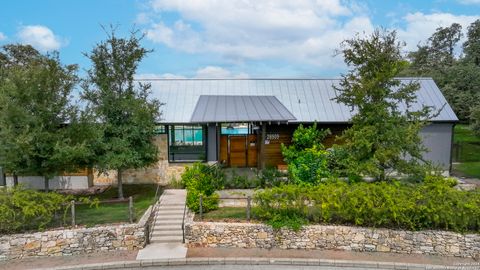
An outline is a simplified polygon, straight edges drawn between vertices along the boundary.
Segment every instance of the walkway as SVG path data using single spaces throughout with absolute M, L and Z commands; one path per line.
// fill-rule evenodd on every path
M 182 242 L 183 240 L 182 222 L 184 213 L 186 197 L 186 191 L 179 189 L 166 189 L 163 193 L 159 200 L 154 218 L 152 232 L 151 230 L 150 244 L 138 252 L 137 260 L 152 259 L 181 258 L 185 258 L 187 250 Z

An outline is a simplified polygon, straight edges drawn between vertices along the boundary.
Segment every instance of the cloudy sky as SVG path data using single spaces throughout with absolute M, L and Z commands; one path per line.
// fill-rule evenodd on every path
M 396 29 L 399 37 L 407 43 L 405 50 L 414 49 L 418 43 L 427 39 L 437 27 L 449 25 L 454 22 L 460 23 L 465 29 L 473 21 L 480 18 L 480 0 L 389 1 L 385 0 L 344 1 L 338 0 L 143 0 L 78 0 L 74 1 L 48 0 L 18 0 L 2 2 L 0 10 L 0 45 L 11 43 L 23 43 L 30 44 L 43 52 L 58 50 L 64 63 L 77 63 L 85 70 L 90 64 L 82 53 L 90 51 L 97 42 L 105 38 L 101 25 L 117 24 L 121 35 L 135 27 L 146 34 L 142 45 L 155 51 L 139 66 L 138 77 L 145 78 L 201 77 L 206 78 L 244 77 L 257 78 L 281 77 L 285 78 L 336 77 L 346 70 L 340 56 L 335 57 L 334 53 L 340 42 L 358 32 L 368 33 L 377 27 Z

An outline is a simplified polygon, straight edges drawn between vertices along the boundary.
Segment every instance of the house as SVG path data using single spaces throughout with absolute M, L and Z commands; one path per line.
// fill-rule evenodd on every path
M 294 130 L 301 124 L 311 124 L 316 122 L 319 128 L 329 128 L 333 134 L 325 143 L 327 147 L 333 143 L 334 136 L 339 134 L 349 126 L 349 122 L 354 112 L 348 107 L 333 100 L 337 93 L 333 86 L 339 84 L 339 79 L 161 79 L 159 80 L 145 80 L 152 84 L 153 96 L 165 104 L 162 108 L 162 116 L 155 141 L 160 151 L 160 161 L 151 168 L 127 172 L 124 178 L 126 182 L 151 181 L 167 182 L 172 178 L 179 178 L 184 166 L 196 161 L 218 162 L 228 167 L 249 167 L 262 168 L 284 164 L 281 152 L 281 144 L 289 144 Z M 441 111 L 421 133 L 424 144 L 428 149 L 424 157 L 439 166 L 446 172 L 450 171 L 453 128 L 458 119 L 435 83 L 431 78 L 406 78 L 402 81 L 417 80 L 421 86 L 418 92 L 417 104 L 412 105 L 413 110 L 418 109 L 425 105 Z M 405 104 L 399 104 L 400 109 L 405 109 Z
M 123 177 L 124 183 L 147 183 L 156 182 L 164 184 L 175 178 L 179 179 L 185 167 L 196 161 L 218 162 L 228 167 L 250 167 L 255 168 L 276 167 L 284 165 L 280 144 L 289 144 L 293 133 L 299 124 L 311 124 L 316 122 L 319 128 L 329 128 L 333 134 L 324 142 L 327 147 L 333 144 L 334 137 L 350 126 L 349 122 L 354 112 L 350 108 L 334 100 L 337 93 L 333 86 L 339 84 L 339 79 L 156 79 L 146 81 L 151 83 L 153 96 L 166 104 L 161 107 L 162 115 L 154 141 L 159 150 L 159 161 L 149 168 L 125 171 Z M 417 104 L 412 105 L 412 110 L 419 109 L 425 105 L 441 111 L 421 133 L 424 144 L 428 150 L 424 157 L 448 172 L 451 166 L 453 128 L 458 119 L 435 83 L 431 78 L 404 78 L 403 81 L 417 80 L 421 86 L 418 92 Z M 51 187 L 76 188 L 89 186 L 87 174 L 56 178 Z M 116 183 L 116 172 L 111 172 L 107 175 L 93 175 L 95 185 Z M 400 109 L 405 109 L 405 104 L 399 104 Z

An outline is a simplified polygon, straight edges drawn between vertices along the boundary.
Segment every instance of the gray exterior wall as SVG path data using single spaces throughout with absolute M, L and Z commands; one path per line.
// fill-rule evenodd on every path
M 423 128 L 421 132 L 423 139 L 424 146 L 428 148 L 428 152 L 424 154 L 425 158 L 433 162 L 433 164 L 438 165 L 446 171 L 450 171 L 452 145 L 452 141 L 453 123 L 433 123 Z
M 217 133 L 217 126 L 214 124 L 210 124 L 208 125 L 207 136 L 207 161 L 217 161 L 218 159 L 218 150 Z

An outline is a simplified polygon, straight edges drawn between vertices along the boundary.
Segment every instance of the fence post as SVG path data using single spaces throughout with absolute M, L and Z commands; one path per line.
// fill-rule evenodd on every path
M 199 200 L 199 209 L 200 219 L 203 220 L 203 197 L 200 193 Z
M 71 202 L 71 218 L 72 226 L 74 227 L 76 226 L 76 222 L 75 217 L 76 216 L 75 211 L 75 202 L 73 199 Z
M 134 219 L 133 206 L 133 199 L 131 195 L 129 198 L 129 206 L 128 204 L 129 210 L 129 217 L 130 223 L 133 223 Z
M 250 221 L 251 217 L 251 198 L 250 194 L 247 198 L 247 220 Z

